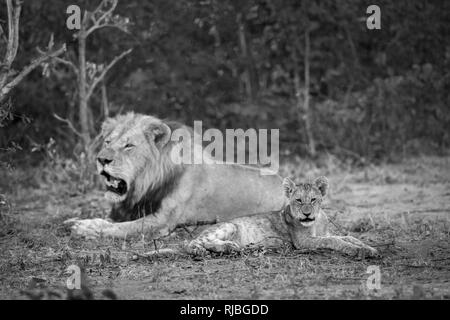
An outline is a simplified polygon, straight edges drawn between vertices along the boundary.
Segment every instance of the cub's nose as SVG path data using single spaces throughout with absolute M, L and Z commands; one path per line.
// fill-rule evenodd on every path
M 97 157 L 97 160 L 101 165 L 106 166 L 104 165 L 108 164 L 112 162 L 112 160 L 107 158 L 103 158 L 99 157 L 98 159 Z
M 305 216 L 309 216 L 312 212 L 312 206 L 310 205 L 303 205 L 302 208 L 302 212 Z

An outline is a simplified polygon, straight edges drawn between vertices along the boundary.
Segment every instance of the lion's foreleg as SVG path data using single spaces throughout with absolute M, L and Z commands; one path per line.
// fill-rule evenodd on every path
M 180 222 L 180 212 L 176 212 L 174 209 L 169 211 L 160 211 L 154 214 L 148 215 L 142 218 L 132 221 L 117 223 L 110 229 L 105 231 L 107 232 L 106 236 L 121 237 L 123 238 L 129 235 L 143 234 L 149 236 L 150 239 L 158 239 L 169 235 L 177 226 Z
M 152 239 L 157 239 L 166 236 L 175 229 L 178 223 L 183 222 L 181 221 L 182 210 L 173 209 L 171 210 L 161 210 L 155 213 L 133 221 L 121 222 L 114 223 L 101 219 L 95 219 L 73 220 L 67 221 L 71 226 L 72 233 L 79 236 L 83 236 L 87 238 L 106 237 L 124 238 L 139 234 L 143 234 L 147 235 Z

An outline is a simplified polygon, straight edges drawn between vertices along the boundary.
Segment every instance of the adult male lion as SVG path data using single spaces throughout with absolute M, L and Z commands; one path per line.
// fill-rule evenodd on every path
M 112 222 L 102 219 L 70 220 L 72 233 L 88 237 L 105 236 L 124 237 L 142 232 L 149 234 L 154 239 L 166 236 L 179 225 L 197 224 L 203 222 L 227 221 L 233 218 L 259 212 L 264 212 L 280 209 L 284 203 L 282 180 L 278 175 L 261 175 L 259 169 L 235 164 L 178 164 L 172 160 L 172 151 L 180 142 L 169 139 L 173 130 L 193 130 L 188 127 L 172 122 L 167 122 L 151 116 L 131 113 L 108 119 L 103 123 L 102 130 L 104 144 L 97 157 L 97 172 L 104 177 L 107 190 L 105 197 L 113 203 L 111 215 Z

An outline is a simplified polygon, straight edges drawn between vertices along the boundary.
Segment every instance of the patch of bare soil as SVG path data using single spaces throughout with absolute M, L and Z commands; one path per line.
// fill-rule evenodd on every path
M 239 254 L 198 257 L 168 257 L 148 258 L 142 253 L 173 244 L 193 236 L 182 229 L 167 240 L 154 242 L 142 236 L 127 240 L 105 239 L 93 241 L 72 238 L 61 222 L 75 216 L 85 218 L 106 216 L 108 209 L 99 191 L 88 196 L 61 193 L 62 186 L 56 187 L 23 188 L 10 195 L 13 211 L 0 207 L 2 226 L 0 230 L 0 298 L 29 298 L 66 297 L 67 267 L 73 264 L 83 267 L 85 281 L 95 298 L 111 298 L 111 291 L 103 293 L 104 289 L 111 289 L 119 298 L 128 299 L 377 299 L 404 299 L 415 298 L 450 299 L 450 158 L 419 158 L 395 165 L 373 166 L 358 170 L 311 170 L 310 174 L 325 172 L 330 178 L 333 189 L 325 208 L 337 234 L 350 234 L 378 248 L 383 256 L 378 259 L 351 258 L 327 251 L 305 252 L 286 247 L 278 250 L 247 250 Z M 367 285 L 369 277 L 368 269 L 379 268 L 381 284 L 379 290 Z

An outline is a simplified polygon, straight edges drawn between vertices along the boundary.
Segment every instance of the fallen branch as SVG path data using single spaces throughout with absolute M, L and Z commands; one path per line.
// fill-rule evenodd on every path
M 375 244 L 371 244 L 372 247 L 381 247 L 394 246 L 395 244 L 395 240 L 392 240 L 392 241 L 384 243 Z
M 337 228 L 340 233 L 344 235 L 348 235 L 349 233 L 346 229 L 335 222 L 334 219 L 330 218 L 328 220 L 332 225 L 333 223 L 333 226 Z

